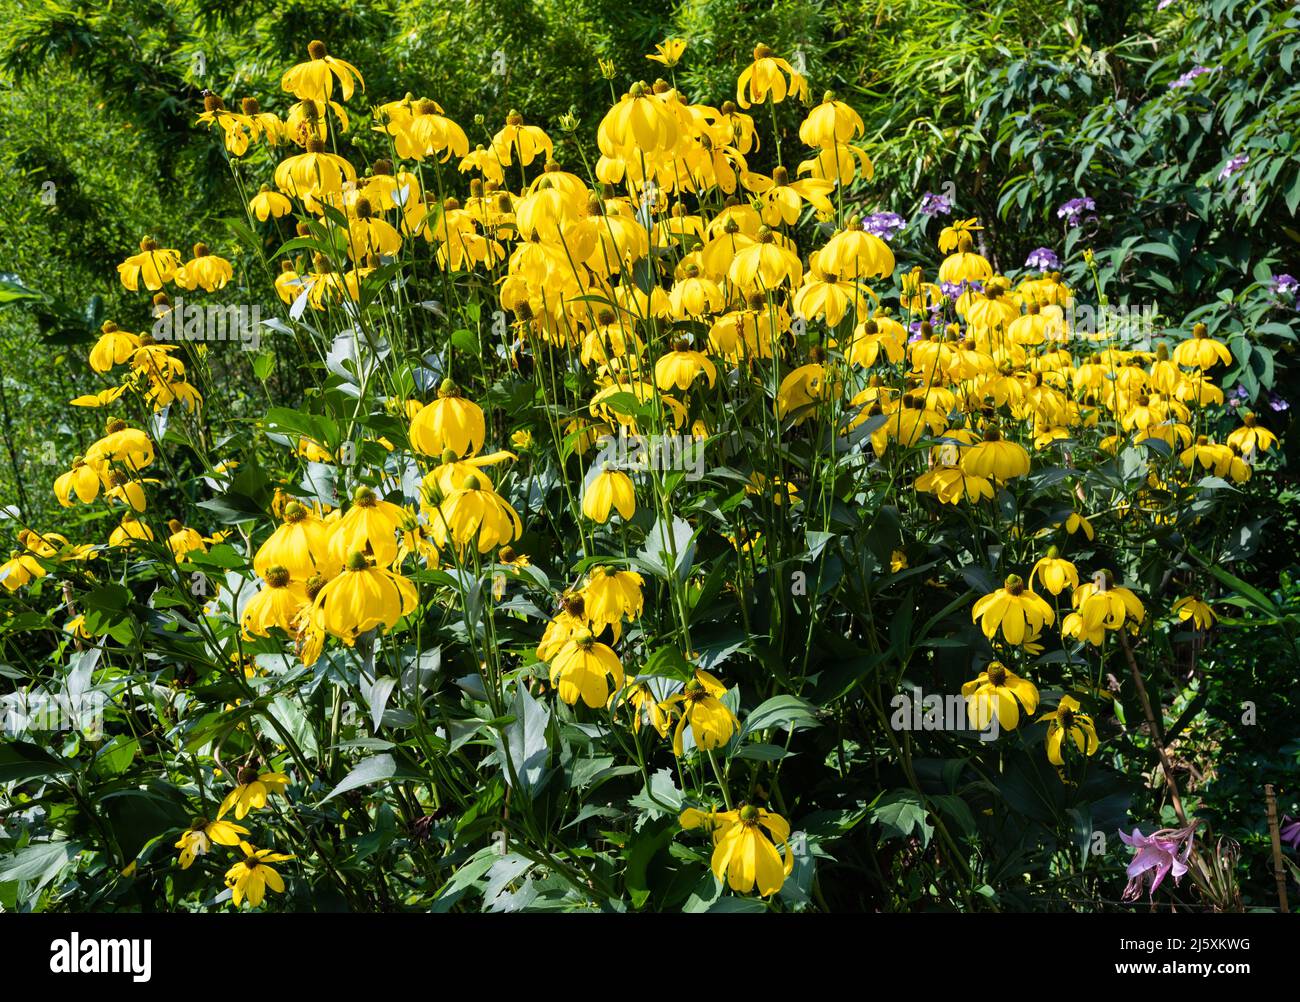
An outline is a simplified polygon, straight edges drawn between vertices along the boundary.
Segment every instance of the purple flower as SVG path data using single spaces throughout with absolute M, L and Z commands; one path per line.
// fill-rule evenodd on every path
M 892 212 L 882 212 L 869 215 L 862 219 L 863 229 L 887 241 L 891 240 L 907 225 L 907 221 L 901 216 Z
M 1126 871 L 1129 881 L 1123 894 L 1123 901 L 1134 901 L 1149 882 L 1148 894 L 1152 897 L 1166 876 L 1172 873 L 1176 885 L 1188 869 L 1187 862 L 1193 847 L 1193 833 L 1199 822 L 1194 822 L 1184 829 L 1161 829 L 1146 837 L 1135 827 L 1130 837 L 1119 831 L 1120 839 L 1135 851 Z
M 1300 288 L 1300 282 L 1294 277 L 1289 274 L 1284 273 L 1274 277 L 1271 281 L 1271 288 L 1274 293 L 1280 293 L 1294 295 Z
M 1170 83 L 1169 88 L 1171 90 L 1188 87 L 1199 76 L 1213 72 L 1215 68 L 1196 65 L 1190 70 L 1180 76 L 1174 81 Z
M 1239 154 L 1232 157 L 1221 170 L 1218 176 L 1219 181 L 1228 179 L 1247 165 L 1250 159 L 1248 154 Z
M 1057 217 L 1066 220 L 1068 226 L 1072 228 L 1078 227 L 1084 219 L 1084 212 L 1093 212 L 1096 208 L 1095 201 L 1088 197 L 1082 196 L 1067 201 L 1057 209 Z
M 1300 820 L 1293 819 L 1288 815 L 1284 815 L 1280 832 L 1280 840 L 1290 845 L 1293 850 L 1300 851 Z
M 967 291 L 973 290 L 979 292 L 983 292 L 983 286 L 981 282 L 977 281 L 964 281 L 956 283 L 941 282 L 940 287 L 941 293 L 947 298 L 951 300 L 956 300 Z
M 926 192 L 921 201 L 919 213 L 928 217 L 939 216 L 949 216 L 953 210 L 952 200 L 947 195 Z
M 1025 267 L 1040 270 L 1052 270 L 1060 268 L 1060 260 L 1054 251 L 1046 247 L 1039 247 L 1030 253 L 1025 262 Z
M 1171 6 L 1174 0 L 1159 0 L 1159 2 L 1157 5 L 1157 11 L 1162 11 L 1168 7 Z
M 908 326 L 911 333 L 908 339 L 909 343 L 920 340 L 922 336 L 922 321 L 913 321 Z M 931 330 L 938 330 L 942 324 L 942 315 L 938 312 L 932 312 L 928 320 Z
M 1289 402 L 1284 398 L 1278 395 L 1270 393 L 1269 407 L 1276 412 L 1283 412 L 1289 410 Z

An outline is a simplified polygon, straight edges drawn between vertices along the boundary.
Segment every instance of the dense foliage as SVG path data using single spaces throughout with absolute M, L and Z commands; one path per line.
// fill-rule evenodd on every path
M 709 910 L 1268 908 L 1296 869 L 1300 603 L 1290 425 L 1296 317 L 1300 15 L 1279 4 L 845 4 L 694 2 L 666 11 L 610 2 L 177 3 L 21 4 L 0 56 L 5 171 L 0 176 L 0 429 L 8 559 L 0 569 L 0 909 Z

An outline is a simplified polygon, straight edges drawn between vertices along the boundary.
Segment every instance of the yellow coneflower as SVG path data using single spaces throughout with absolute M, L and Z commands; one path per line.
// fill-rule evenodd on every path
M 1217 618 L 1211 607 L 1197 593 L 1179 598 L 1172 606 L 1172 611 L 1176 613 L 1181 622 L 1192 621 L 1194 626 L 1200 630 L 1208 630 L 1213 626 Z
M 326 44 L 319 40 L 312 40 L 308 45 L 309 61 L 295 65 L 283 74 L 281 80 L 281 88 L 302 100 L 313 101 L 327 101 L 332 97 L 335 80 L 339 83 L 343 100 L 349 100 L 358 84 L 364 90 L 364 81 L 360 72 L 351 63 L 328 54 Z
M 660 63 L 666 67 L 672 68 L 678 64 L 687 46 L 687 40 L 679 38 L 669 38 L 663 42 L 655 44 L 656 53 L 646 54 L 646 59 Z
M 634 485 L 630 477 L 622 471 L 606 468 L 594 476 L 585 487 L 582 497 L 583 514 L 602 525 L 608 521 L 612 509 L 616 509 L 624 520 L 632 518 L 636 509 Z
M 277 772 L 261 772 L 253 766 L 247 766 L 239 770 L 237 777 L 238 783 L 223 800 L 218 810 L 217 819 L 221 819 L 233 809 L 236 819 L 241 821 L 251 810 L 265 807 L 269 795 L 282 794 L 290 781 L 287 775 Z
M 1029 637 L 1054 622 L 1055 614 L 1046 601 L 1025 586 L 1024 580 L 1013 573 L 1005 579 L 1004 586 L 978 600 L 972 610 L 972 621 L 980 623 L 983 634 L 991 640 L 1000 629 L 1005 640 L 1012 645 L 1021 645 Z
M 719 812 L 703 812 L 691 807 L 681 813 L 678 821 L 684 829 L 704 827 L 711 832 L 715 846 L 710 866 L 717 880 L 737 892 L 746 892 L 756 888 L 762 897 L 777 893 L 793 869 L 793 856 L 789 845 L 790 827 L 785 819 L 765 809 L 746 804 L 734 810 Z M 785 850 L 784 862 L 780 852 L 781 847 Z
M 258 907 L 262 902 L 267 888 L 282 894 L 285 888 L 283 880 L 279 874 L 269 863 L 286 861 L 292 859 L 291 855 L 276 852 L 269 849 L 256 849 L 248 843 L 241 841 L 240 846 L 245 858 L 231 866 L 225 876 L 227 886 L 231 889 L 233 902 L 238 908 L 245 899 L 251 907 Z
M 708 751 L 725 745 L 739 728 L 739 722 L 735 715 L 721 700 L 727 691 L 719 679 L 703 669 L 696 669 L 693 677 L 680 692 L 669 697 L 663 704 L 664 709 L 677 715 L 678 719 L 673 736 L 673 752 L 680 757 L 684 752 L 684 729 L 689 725 L 696 747 Z
M 572 705 L 580 700 L 593 709 L 605 706 L 612 694 L 623 687 L 625 678 L 622 666 L 612 648 L 594 640 L 589 630 L 579 629 L 561 646 L 552 659 L 549 676 L 551 683 L 556 685 L 561 700 Z
M 755 104 L 762 104 L 770 98 L 773 104 L 780 103 L 788 96 L 807 101 L 808 87 L 806 79 L 793 68 L 785 59 L 776 57 L 771 48 L 760 42 L 753 51 L 753 62 L 741 72 L 737 82 L 737 102 L 743 109 Z
M 1040 721 L 1048 724 L 1046 747 L 1049 761 L 1056 766 L 1065 765 L 1062 750 L 1068 738 L 1082 754 L 1090 757 L 1097 751 L 1098 741 L 1094 724 L 1090 716 L 1080 712 L 1080 703 L 1072 696 L 1063 696 L 1056 709 L 1041 716 Z
M 1001 730 L 1013 730 L 1019 725 L 1021 713 L 1032 716 L 1038 706 L 1039 696 L 1037 688 L 1029 681 L 1015 674 L 998 660 L 989 663 L 976 679 L 963 684 L 962 695 L 966 698 L 971 729 L 978 731 L 986 729 L 996 714 Z
M 240 843 L 240 836 L 249 834 L 247 829 L 231 822 L 219 820 L 211 821 L 205 818 L 197 818 L 174 845 L 180 850 L 179 862 L 182 869 L 188 869 L 197 857 L 207 855 L 213 843 L 229 846 L 234 846 Z

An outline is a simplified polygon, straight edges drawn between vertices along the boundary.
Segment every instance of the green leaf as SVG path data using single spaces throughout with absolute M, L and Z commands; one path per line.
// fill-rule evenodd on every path
M 249 560 L 227 543 L 213 545 L 209 551 L 191 551 L 186 554 L 186 562 L 195 566 L 216 568 L 224 570 L 241 569 L 246 568 L 249 564 Z
M 678 828 L 676 818 L 664 817 L 647 823 L 633 836 L 626 850 L 626 886 L 632 898 L 633 906 L 638 909 L 644 906 L 652 891 L 652 882 L 647 879 L 647 872 L 651 862 L 671 841 Z
M 693 562 L 695 549 L 694 531 L 686 520 L 673 516 L 670 529 L 666 526 L 662 518 L 657 520 L 637 555 L 643 566 L 656 576 L 667 579 L 675 575 L 683 582 L 689 574 Z
M 816 717 L 817 707 L 808 701 L 787 693 L 770 698 L 748 714 L 742 736 L 771 728 L 780 728 L 791 732 L 820 725 Z
M 102 747 L 96 755 L 94 766 L 99 773 L 112 777 L 124 773 L 130 766 L 140 748 L 138 739 L 118 735 Z
M 270 375 L 274 367 L 275 361 L 275 354 L 269 351 L 263 351 L 254 359 L 252 367 L 255 377 L 264 382 Z
M 93 589 L 85 594 L 81 601 L 83 610 L 99 610 L 107 612 L 120 612 L 126 609 L 132 598 L 131 592 L 121 584 L 109 583 Z
M 1156 242 L 1147 242 L 1132 248 L 1131 254 L 1153 254 L 1164 257 L 1176 263 L 1180 263 L 1178 251 L 1170 245 Z
M 669 646 L 656 649 L 647 660 L 645 674 L 655 676 L 661 676 L 686 681 L 693 677 L 694 669 L 677 646 Z
M 0 783 L 21 782 L 71 773 L 75 771 L 72 764 L 47 752 L 37 745 L 22 741 L 10 741 L 0 744 Z
M 0 858 L 0 883 L 15 881 L 35 881 L 38 888 L 43 886 L 61 872 L 68 862 L 75 857 L 80 847 L 77 843 L 65 841 L 54 841 L 30 844 L 12 855 Z
M 932 795 L 928 798 L 934 806 L 945 815 L 954 821 L 964 834 L 974 834 L 976 830 L 976 822 L 968 804 L 960 797 L 950 794 Z
M 911 790 L 897 790 L 878 801 L 871 811 L 871 819 L 880 824 L 885 838 L 897 837 L 906 838 L 911 836 L 914 831 L 919 831 L 923 845 L 928 845 L 934 827 L 928 823 L 928 811 L 916 793 Z
M 448 898 L 470 887 L 488 872 L 501 856 L 500 852 L 494 844 L 481 850 L 461 867 L 438 893 L 435 900 Z
M 1214 564 L 1206 563 L 1202 560 L 1207 570 L 1221 582 L 1248 600 L 1256 607 L 1272 616 L 1277 616 L 1278 612 L 1277 606 L 1265 595 L 1257 589 Z M 1199 558 L 1200 554 L 1193 549 L 1192 553 Z
M 796 754 L 776 745 L 762 743 L 744 744 L 739 748 L 733 757 L 750 760 L 761 761 L 777 761 L 792 757 Z
M 710 913 L 739 914 L 753 914 L 766 912 L 769 908 L 761 898 L 730 896 L 725 896 L 720 898 L 705 910 Z
M 26 299 L 41 299 L 41 294 L 27 288 L 17 281 L 6 278 L 0 280 L 0 305 Z
M 670 812 L 674 818 L 678 816 L 684 802 L 683 794 L 677 788 L 671 772 L 667 769 L 661 769 L 651 775 L 647 786 L 638 794 L 628 801 L 629 805 L 647 812 L 652 817 L 657 817 Z
M 400 763 L 391 754 L 379 754 L 363 760 L 325 797 L 322 803 L 349 791 L 374 783 L 392 781 L 414 780 L 422 781 L 426 778 L 422 773 L 415 769 Z
M 504 731 L 504 745 L 498 738 L 498 746 L 502 753 L 502 766 L 507 783 L 514 787 L 516 778 L 522 789 L 531 796 L 539 791 L 548 777 L 549 745 L 546 734 L 551 715 L 546 705 L 533 698 L 522 682 L 517 684 L 512 710 L 514 719 Z M 505 758 L 507 751 L 509 755 L 508 767 Z

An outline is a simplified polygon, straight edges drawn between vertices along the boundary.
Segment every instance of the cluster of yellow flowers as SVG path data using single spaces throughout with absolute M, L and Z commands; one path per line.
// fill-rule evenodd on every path
M 43 560 L 61 563 L 68 561 L 84 561 L 93 559 L 99 555 L 92 544 L 71 544 L 65 535 L 55 532 L 40 532 L 24 527 L 17 534 L 17 539 L 23 549 L 12 551 L 9 559 L 0 564 L 0 581 L 8 591 L 13 592 L 48 574 Z
M 555 162 L 552 138 L 514 111 L 488 142 L 475 146 L 434 100 L 410 96 L 374 108 L 372 127 L 391 143 L 392 159 L 375 160 L 364 174 L 333 148 L 350 123 L 343 104 L 365 83 L 357 69 L 313 40 L 307 60 L 284 73 L 282 87 L 296 99 L 283 120 L 248 98 L 237 113 L 209 94 L 199 122 L 218 130 L 231 157 L 243 157 L 257 144 L 291 149 L 247 206 L 263 224 L 299 212 L 298 235 L 329 238 L 345 252 L 339 260 L 317 251 L 306 268 L 286 258 L 273 282 L 282 302 L 357 314 L 368 276 L 425 241 L 439 269 L 488 275 L 510 323 L 502 347 L 509 357 L 556 348 L 580 364 L 594 387 L 585 412 L 567 417 L 566 444 L 584 456 L 599 436 L 654 423 L 709 438 L 705 404 L 725 391 L 763 394 L 785 429 L 828 417 L 840 442 L 865 435 L 876 459 L 905 463 L 918 443 L 933 442 L 910 484 L 942 505 L 979 505 L 1031 470 L 1033 455 L 1099 427 L 1105 453 L 1152 440 L 1178 453 L 1184 484 L 1203 471 L 1242 482 L 1276 438 L 1251 417 L 1221 445 L 1195 430 L 1201 409 L 1224 402 L 1208 373 L 1231 355 L 1202 325 L 1174 348 L 1130 349 L 1069 329 L 1073 293 L 1054 271 L 1013 283 L 976 250 L 977 220 L 956 220 L 940 234 L 937 284 L 916 268 L 901 276 L 897 309 L 884 307 L 869 281 L 893 279 L 897 263 L 888 242 L 869 230 L 845 194 L 849 184 L 873 176 L 857 112 L 828 92 L 797 130 L 810 155 L 795 167 L 755 173 L 746 160 L 759 145 L 751 106 L 809 97 L 807 80 L 761 44 L 739 79 L 735 103 L 692 104 L 665 81 L 633 84 L 599 123 L 592 185 Z M 252 557 L 263 586 L 242 612 L 243 637 L 291 637 L 304 664 L 316 662 L 329 636 L 350 647 L 371 630 L 392 628 L 421 602 L 407 562 L 437 568 L 449 552 L 458 567 L 495 551 L 498 566 L 523 566 L 521 516 L 493 485 L 490 468 L 517 458 L 507 451 L 483 452 L 489 432 L 483 409 L 448 378 L 431 401 L 389 401 L 407 419 L 409 447 L 426 460 L 419 508 L 391 503 L 370 486 L 357 486 L 343 510 L 280 495 L 280 524 Z M 740 727 L 721 681 L 701 668 L 675 693 L 627 674 L 614 646 L 644 608 L 641 575 L 610 565 L 589 570 L 581 587 L 564 593 L 535 651 L 562 701 L 594 708 L 628 705 L 634 729 L 646 722 L 683 755 L 686 730 L 705 755 L 727 744 Z M 988 639 L 1033 652 L 1058 611 L 1032 588 L 1035 579 L 1054 597 L 1072 589 L 1063 635 L 1093 645 L 1144 622 L 1144 604 L 1104 571 L 1081 585 L 1077 568 L 1054 548 L 1033 567 L 1029 584 L 1015 574 L 971 610 Z M 53 488 L 62 505 L 104 498 L 128 509 L 109 544 L 154 539 L 144 520 L 154 446 L 145 432 L 115 420 Z M 711 830 L 714 872 L 734 889 L 774 893 L 790 871 L 789 824 L 765 809 L 744 805 L 722 812 L 685 811 L 682 826 Z M 123 384 L 73 403 L 106 407 L 131 388 L 153 408 L 203 405 L 173 347 L 107 324 L 89 359 L 97 373 L 127 366 Z M 127 290 L 219 290 L 232 280 L 232 264 L 197 243 L 191 261 L 147 238 L 117 269 Z M 240 841 L 247 831 L 218 817 L 181 837 L 183 867 L 215 843 L 245 847 L 229 876 L 237 904 L 284 886 L 268 863 L 287 858 Z M 995 660 L 964 690 L 979 722 L 995 714 L 1007 730 L 1037 710 L 1038 689 Z M 580 512 L 597 525 L 634 517 L 637 485 L 624 471 L 602 467 L 586 480 Z M 1098 747 L 1092 723 L 1068 695 L 1049 715 L 1048 756 L 1058 766 L 1067 741 L 1088 755 Z M 244 777 L 222 806 L 242 817 L 288 780 L 276 773 Z M 439 197 L 425 187 L 425 169 L 453 162 L 469 178 L 467 198 Z M 755 471 L 745 489 L 780 504 L 799 505 L 798 483 Z M 177 560 L 216 541 L 172 520 L 168 543 Z M 43 571 L 39 562 L 15 553 L 3 582 L 12 590 Z M 829 237 L 802 255 L 792 231 L 807 216 Z M 1189 595 L 1174 610 L 1204 629 L 1214 621 L 1208 605 Z M 303 437 L 296 452 L 309 460 L 334 461 L 326 444 Z M 1095 533 L 1086 508 L 1064 519 L 1065 535 Z M 674 39 L 649 58 L 673 66 L 685 45 Z M 1147 484 L 1151 496 L 1168 488 L 1152 464 Z M 827 333 L 809 345 L 803 334 L 814 321 Z
M 122 381 L 97 393 L 79 396 L 70 402 L 75 406 L 97 408 L 110 406 L 128 392 L 140 396 L 156 413 L 176 403 L 190 411 L 198 410 L 203 401 L 201 394 L 187 378 L 185 362 L 175 356 L 178 345 L 158 343 L 149 332 L 137 334 L 121 329 L 114 321 L 104 321 L 100 336 L 90 353 L 90 365 L 97 373 L 106 374 L 121 365 L 127 366 Z M 181 280 L 177 271 L 165 260 L 158 258 L 161 270 L 153 270 L 152 263 L 148 269 L 149 289 L 161 289 L 164 282 Z M 153 315 L 160 320 L 173 310 L 167 293 L 159 292 L 153 299 Z M 210 255 L 201 243 L 194 249 L 205 254 L 203 260 L 223 264 L 227 281 L 229 276 L 230 263 Z M 154 243 L 147 238 L 141 242 L 142 252 L 138 257 L 152 261 L 156 254 L 174 254 L 146 249 Z M 123 280 L 133 291 L 135 286 Z M 221 287 L 214 284 L 208 291 Z
M 196 818 L 175 844 L 182 869 L 188 869 L 198 856 L 208 855 L 213 844 L 239 847 L 244 856 L 226 871 L 225 882 L 237 908 L 245 899 L 250 907 L 259 907 L 268 888 L 281 894 L 285 889 L 283 879 L 271 863 L 288 861 L 293 857 L 270 849 L 257 849 L 242 838 L 250 831 L 241 825 L 222 819 L 232 808 L 237 820 L 243 820 L 251 810 L 265 808 L 269 795 L 282 794 L 290 779 L 286 775 L 276 772 L 262 772 L 251 766 L 240 770 L 237 783 L 220 805 L 216 819 Z

